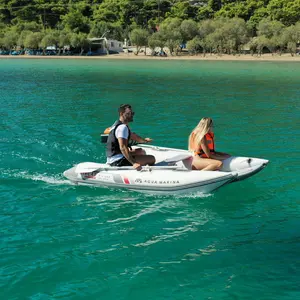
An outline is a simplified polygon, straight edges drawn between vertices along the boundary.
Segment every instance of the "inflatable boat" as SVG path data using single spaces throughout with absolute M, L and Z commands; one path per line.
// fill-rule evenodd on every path
M 264 159 L 248 157 L 231 157 L 223 161 L 223 165 L 221 171 L 204 171 L 192 170 L 191 164 L 192 160 L 192 156 L 189 151 L 180 149 L 161 147 L 144 144 L 132 147 L 133 149 L 142 148 L 146 154 L 154 155 L 157 163 L 153 166 L 144 166 L 139 172 L 132 167 L 112 167 L 107 164 L 91 162 L 83 162 L 67 170 L 63 173 L 66 178 L 75 183 L 103 187 L 109 187 L 125 189 L 141 192 L 155 194 L 186 194 L 199 192 L 202 193 L 210 193 L 219 188 L 230 183 L 248 178 L 259 172 L 267 165 L 269 161 Z

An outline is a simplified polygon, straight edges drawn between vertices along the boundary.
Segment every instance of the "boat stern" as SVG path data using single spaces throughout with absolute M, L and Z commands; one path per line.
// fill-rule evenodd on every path
M 63 175 L 68 179 L 73 182 L 77 182 L 78 180 L 78 174 L 74 171 L 76 170 L 76 166 L 73 167 L 63 172 Z

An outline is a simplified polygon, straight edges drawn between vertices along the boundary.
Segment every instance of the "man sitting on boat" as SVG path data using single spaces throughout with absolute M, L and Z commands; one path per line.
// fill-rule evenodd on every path
M 144 139 L 135 134 L 132 134 L 127 124 L 133 121 L 134 112 L 129 104 L 125 104 L 120 106 L 118 110 L 119 114 L 119 120 L 116 121 L 111 129 L 107 140 L 106 153 L 107 159 L 107 163 L 111 166 L 132 166 L 139 171 L 143 165 L 153 165 L 155 162 L 155 157 L 151 155 L 145 155 L 140 152 L 131 152 L 128 145 L 128 142 L 132 135 L 134 136 L 134 140 L 145 143 L 152 141 L 148 138 Z

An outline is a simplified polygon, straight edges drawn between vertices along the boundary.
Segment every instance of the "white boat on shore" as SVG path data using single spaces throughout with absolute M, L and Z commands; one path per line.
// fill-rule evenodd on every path
M 139 145 L 132 148 L 141 148 L 145 150 L 146 154 L 154 155 L 157 163 L 153 166 L 144 166 L 140 172 L 131 167 L 112 167 L 107 164 L 91 162 L 80 163 L 64 172 L 64 176 L 74 183 L 79 184 L 92 185 L 102 187 L 111 187 L 131 190 L 141 192 L 155 194 L 188 194 L 197 192 L 204 193 L 209 193 L 227 184 L 250 177 L 262 170 L 268 164 L 268 160 L 258 158 L 242 157 L 231 157 L 223 161 L 223 165 L 221 171 L 204 171 L 192 170 L 191 164 L 192 158 L 191 153 L 185 150 L 147 145 Z

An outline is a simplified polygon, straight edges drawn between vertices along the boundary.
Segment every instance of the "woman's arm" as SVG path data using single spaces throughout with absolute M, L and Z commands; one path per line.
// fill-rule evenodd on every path
M 201 142 L 201 147 L 203 151 L 206 155 L 208 158 L 212 159 L 223 160 L 231 156 L 225 153 L 216 152 L 212 153 L 210 150 L 205 136 L 204 136 Z
M 209 159 L 210 158 L 214 158 L 212 153 L 211 153 L 209 148 L 208 145 L 207 141 L 205 136 L 204 135 L 203 140 L 202 138 L 200 145 L 201 143 L 201 147 L 203 151 Z

